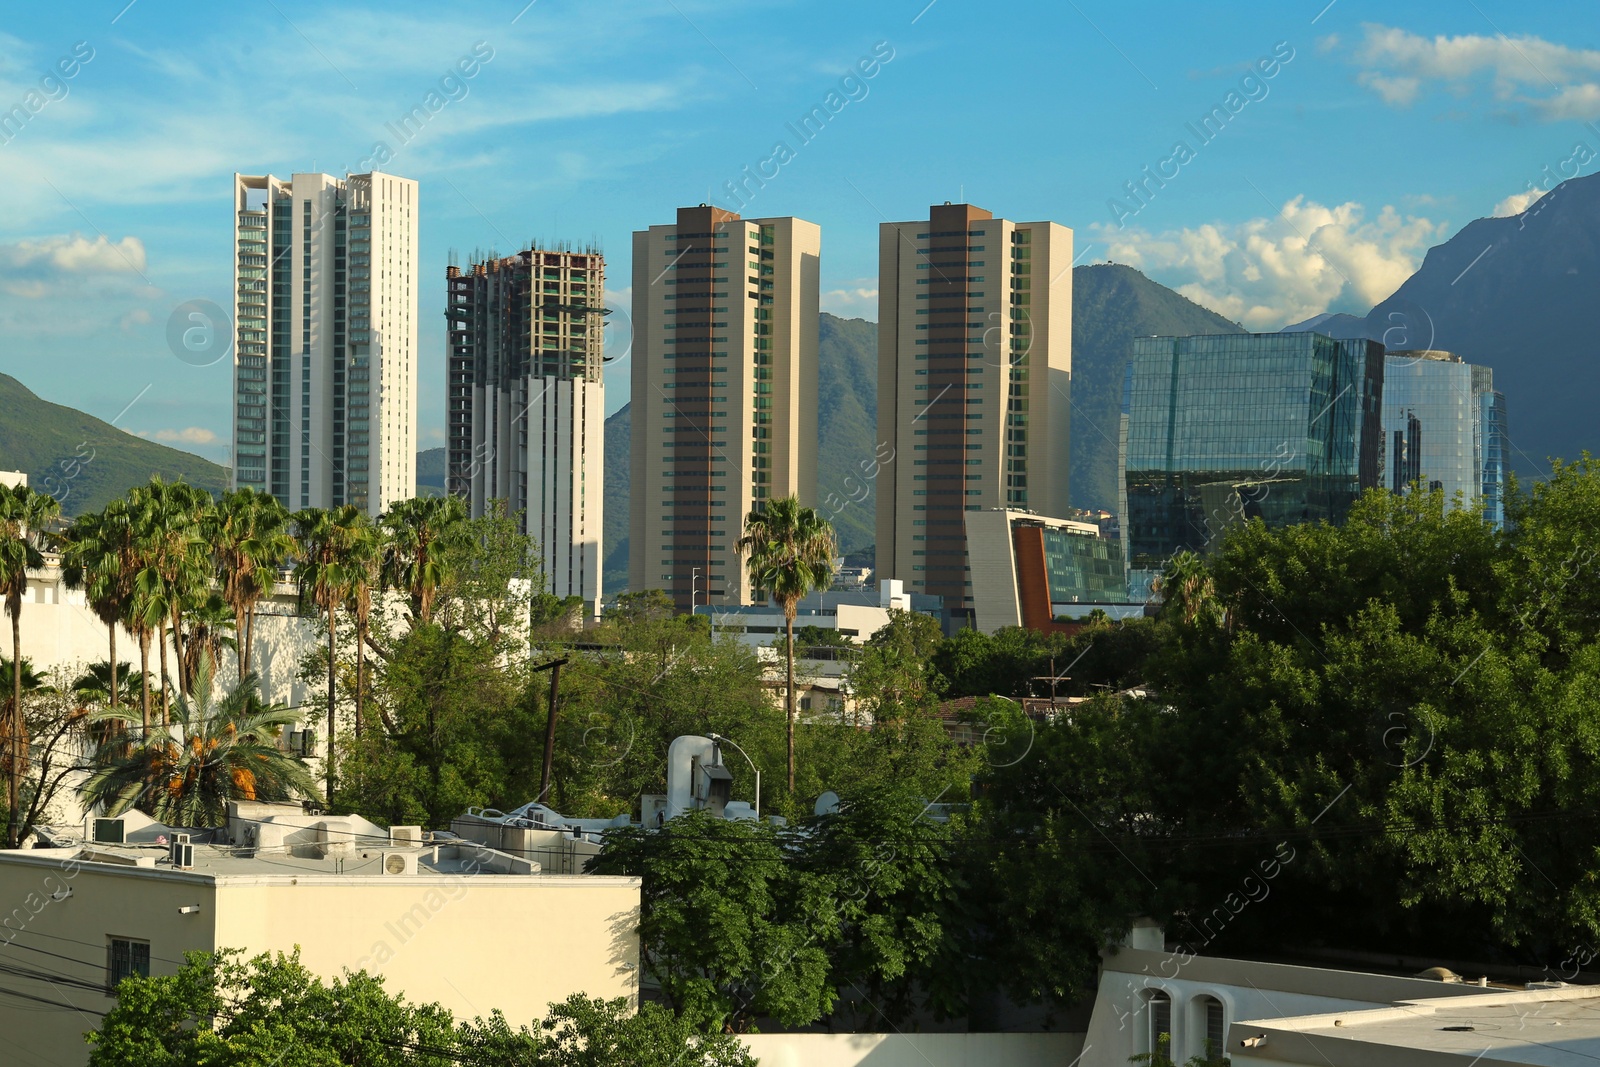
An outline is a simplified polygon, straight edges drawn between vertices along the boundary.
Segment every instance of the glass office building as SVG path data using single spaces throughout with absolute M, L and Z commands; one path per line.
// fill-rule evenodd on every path
M 1340 522 L 1363 489 L 1379 485 L 1383 466 L 1380 408 L 1384 385 L 1384 349 L 1379 343 L 1362 339 L 1339 340 L 1311 332 L 1139 338 L 1133 341 L 1131 376 L 1127 385 L 1126 441 L 1123 460 L 1131 597 L 1142 600 L 1167 559 L 1180 550 L 1205 551 L 1232 525 L 1257 517 L 1275 527 L 1322 520 Z
M 1483 503 L 1486 520 L 1502 525 L 1504 513 L 1506 411 L 1504 397 L 1493 389 L 1492 368 L 1464 363 L 1456 354 L 1439 350 L 1406 350 L 1387 354 L 1382 414 L 1387 466 L 1383 484 L 1401 495 L 1415 490 L 1441 490 L 1447 499 L 1467 508 Z

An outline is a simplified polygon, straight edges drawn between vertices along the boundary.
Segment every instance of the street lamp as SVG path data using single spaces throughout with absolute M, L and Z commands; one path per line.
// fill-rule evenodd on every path
M 736 743 L 725 737 L 715 733 L 708 733 L 709 738 L 715 743 L 732 745 L 746 760 L 750 765 L 755 775 L 755 802 L 754 807 L 756 819 L 760 821 L 760 793 L 761 773 L 747 753 Z

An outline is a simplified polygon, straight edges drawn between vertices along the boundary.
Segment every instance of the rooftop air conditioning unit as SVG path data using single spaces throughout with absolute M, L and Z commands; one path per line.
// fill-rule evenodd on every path
M 387 875 L 417 875 L 417 854 L 407 852 L 387 852 L 382 855 L 382 874 Z
M 194 854 L 190 834 L 175 833 L 172 840 L 169 853 L 171 865 L 178 869 L 191 869 L 194 864 Z
M 390 830 L 390 840 L 392 846 L 402 848 L 422 846 L 422 828 L 418 826 L 392 826 Z

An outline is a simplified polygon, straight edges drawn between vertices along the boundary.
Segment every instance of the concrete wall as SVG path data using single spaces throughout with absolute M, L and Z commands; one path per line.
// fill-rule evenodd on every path
M 78 1008 L 61 1009 L 12 996 L 0 996 L 0 1031 L 4 1045 L 0 1063 L 70 1065 L 85 1063 L 90 1050 L 82 1038 L 86 1031 L 99 1028 L 102 1013 L 114 1006 L 114 998 L 103 992 L 79 988 L 61 979 L 100 984 L 107 981 L 109 938 L 117 936 L 149 941 L 151 975 L 176 973 L 185 951 L 211 949 L 216 918 L 215 890 L 206 876 L 174 874 L 155 877 L 152 871 L 75 863 L 71 858 L 75 850 L 36 850 L 7 856 L 0 864 L 0 964 L 49 973 L 56 981 L 31 979 L 7 973 L 0 980 L 4 989 Z M 199 905 L 198 913 L 181 914 L 178 908 Z
M 515 1025 L 530 1022 L 575 991 L 606 998 L 637 997 L 639 883 L 637 879 L 551 876 L 483 876 L 300 878 L 296 886 L 275 875 L 270 884 L 249 885 L 231 877 L 222 887 L 216 936 L 219 945 L 247 947 L 250 951 L 301 949 L 303 962 L 316 973 L 332 976 L 344 968 L 368 970 L 386 977 L 386 987 L 416 1002 L 439 1002 L 460 1017 L 483 1015 L 499 1007 Z
M 411 876 L 217 875 L 74 861 L 75 850 L 32 850 L 0 857 L 0 965 L 48 973 L 54 981 L 0 973 L 0 989 L 50 1000 L 50 1005 L 0 994 L 0 1063 L 82 1065 L 90 1052 L 82 1038 L 115 1003 L 110 994 L 63 983 L 62 978 L 101 985 L 107 980 L 109 938 L 125 937 L 149 942 L 152 975 L 176 973 L 186 951 L 236 946 L 248 954 L 302 948 L 302 962 L 324 978 L 359 968 L 385 976 L 387 988 L 417 1002 L 439 1002 L 462 1018 L 502 1009 L 514 1024 L 529 1023 L 572 992 L 637 999 L 639 885 L 637 879 L 527 876 Z
M 740 1038 L 765 1067 L 963 1067 L 1066 1067 L 1079 1059 L 1085 1038 L 1080 1034 L 835 1034 L 809 1033 L 801 1034 L 752 1034 Z

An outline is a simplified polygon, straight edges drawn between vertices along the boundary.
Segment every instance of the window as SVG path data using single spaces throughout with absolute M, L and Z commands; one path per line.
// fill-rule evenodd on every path
M 113 992 L 123 979 L 136 976 L 149 977 L 150 946 L 147 941 L 113 938 L 109 942 L 108 983 L 108 993 Z
M 1205 1036 L 1206 1046 L 1205 1053 L 1209 1058 L 1221 1055 L 1225 1048 L 1226 1038 L 1226 1026 L 1224 1006 L 1217 998 L 1206 996 L 1199 999 L 1204 1010 Z
M 1149 1017 L 1148 1051 L 1156 1054 L 1164 1060 L 1170 1060 L 1172 1043 L 1171 1038 L 1172 1032 L 1171 998 L 1163 991 L 1152 991 L 1148 997 Z

